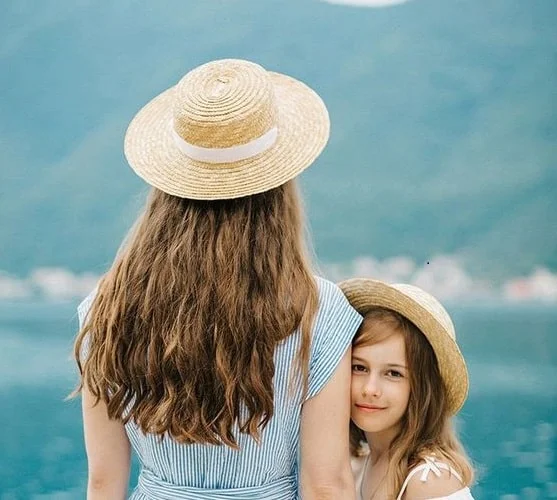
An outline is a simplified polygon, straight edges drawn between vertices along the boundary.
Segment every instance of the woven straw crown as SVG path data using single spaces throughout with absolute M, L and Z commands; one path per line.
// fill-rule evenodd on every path
M 414 323 L 430 342 L 437 358 L 441 376 L 447 389 L 450 413 L 456 414 L 465 402 L 468 393 L 469 385 L 468 373 L 464 359 L 456 342 L 455 328 L 448 313 L 439 301 L 431 295 L 418 287 L 406 284 L 395 284 L 391 285 L 377 280 L 355 278 L 338 283 L 351 305 L 364 316 L 372 307 L 383 307 L 397 312 Z
M 263 135 L 276 125 L 277 111 L 271 82 L 267 72 L 255 64 L 243 63 L 230 63 L 225 65 L 221 64 L 214 64 L 194 70 L 181 80 L 176 89 L 173 109 L 175 130 L 184 140 L 195 145 L 208 148 L 226 148 L 245 144 Z
M 229 59 L 207 63 L 187 73 L 178 84 L 156 97 L 139 111 L 130 124 L 125 139 L 125 153 L 131 167 L 148 183 L 170 194 L 195 199 L 217 199 L 234 198 L 262 192 L 277 187 L 298 175 L 314 161 L 326 145 L 329 133 L 329 122 L 327 110 L 318 95 L 303 83 L 284 75 L 267 71 L 257 64 L 248 61 Z

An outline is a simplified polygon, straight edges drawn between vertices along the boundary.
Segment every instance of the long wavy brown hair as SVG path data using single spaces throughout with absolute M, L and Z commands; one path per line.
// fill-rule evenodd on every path
M 379 307 L 374 307 L 365 314 L 363 322 L 353 340 L 353 348 L 362 347 L 376 344 L 396 333 L 402 334 L 404 339 L 410 387 L 410 395 L 407 409 L 401 421 L 399 432 L 392 441 L 388 450 L 389 461 L 386 482 L 388 486 L 389 498 L 396 498 L 409 471 L 426 457 L 433 454 L 436 458 L 449 464 L 459 473 L 465 485 L 471 485 L 474 479 L 473 467 L 455 431 L 453 420 L 448 408 L 447 392 L 439 371 L 437 359 L 431 345 L 421 331 L 409 320 L 397 312 Z M 350 448 L 352 456 L 361 456 L 365 454 L 366 438 L 364 432 L 351 421 L 350 426 Z
M 292 181 L 267 192 L 232 200 L 204 201 L 178 198 L 153 188 L 142 215 L 110 269 L 100 282 L 96 297 L 75 342 L 74 353 L 81 376 L 75 395 L 85 386 L 97 400 L 106 403 L 109 417 L 126 423 L 132 419 L 144 432 L 170 436 L 182 443 L 224 444 L 237 448 L 237 430 L 258 439 L 274 412 L 274 347 L 300 327 L 301 335 L 298 356 L 300 382 L 306 391 L 312 323 L 318 306 L 318 290 L 306 252 L 302 206 L 296 186 Z

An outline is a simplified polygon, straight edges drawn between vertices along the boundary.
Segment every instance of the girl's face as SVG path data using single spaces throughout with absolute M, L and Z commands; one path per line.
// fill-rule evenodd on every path
M 365 345 L 354 347 L 352 353 L 351 408 L 351 417 L 356 426 L 367 433 L 373 433 L 396 430 L 400 421 L 407 409 L 410 392 L 409 374 L 406 364 L 406 355 L 404 338 L 401 333 L 393 331 L 388 337 L 381 341 L 372 345 Z

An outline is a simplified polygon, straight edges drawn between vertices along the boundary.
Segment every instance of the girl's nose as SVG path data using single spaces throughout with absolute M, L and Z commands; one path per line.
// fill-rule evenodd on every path
M 367 380 L 365 385 L 363 387 L 363 395 L 366 396 L 379 397 L 381 394 L 381 390 L 379 381 L 377 376 L 370 374 Z

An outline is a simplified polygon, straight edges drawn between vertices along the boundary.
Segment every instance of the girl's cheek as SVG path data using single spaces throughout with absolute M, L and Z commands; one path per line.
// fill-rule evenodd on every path
M 352 377 L 351 390 L 350 388 L 351 398 L 354 399 L 358 393 L 358 384 L 357 379 L 356 381 L 354 377 Z

